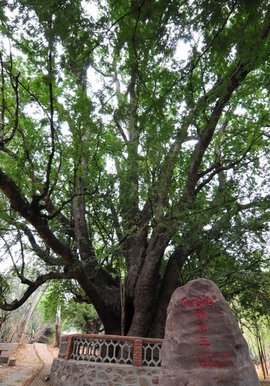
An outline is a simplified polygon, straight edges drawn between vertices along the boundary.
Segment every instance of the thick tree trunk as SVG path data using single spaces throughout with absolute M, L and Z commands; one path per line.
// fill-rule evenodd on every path
M 160 267 L 164 252 L 169 240 L 169 233 L 167 233 L 165 229 L 161 229 L 157 227 L 154 231 L 148 246 L 145 259 L 139 276 L 136 285 L 134 293 L 134 313 L 131 326 L 127 335 L 136 336 L 148 336 L 149 334 L 152 317 L 154 310 L 156 292 L 159 276 Z
M 82 269 L 77 273 L 76 279 L 84 291 L 89 301 L 95 308 L 103 324 L 106 333 L 120 335 L 121 329 L 121 313 L 120 294 L 120 290 L 118 286 L 113 281 L 110 283 L 106 275 L 103 276 L 101 272 L 93 272 L 93 275 L 95 275 L 94 284 L 90 282 L 89 277 L 91 274 Z
M 166 269 L 160 285 L 156 300 L 155 312 L 153 313 L 151 327 L 149 333 L 150 337 L 160 338 L 164 338 L 166 320 L 167 314 L 167 308 L 173 293 L 178 286 L 181 285 L 179 278 L 181 269 L 187 257 L 187 254 L 182 247 L 178 247 L 170 257 L 166 267 Z

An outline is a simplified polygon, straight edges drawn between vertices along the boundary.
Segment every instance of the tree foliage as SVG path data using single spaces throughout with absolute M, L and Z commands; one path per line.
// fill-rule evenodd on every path
M 12 254 L 16 273 L 26 288 L 21 298 L 12 302 L 2 301 L 1 308 L 10 310 L 20 306 L 38 286 L 49 280 L 62 279 L 75 283 L 75 299 L 94 305 L 108 333 L 162 336 L 168 302 L 173 291 L 180 284 L 199 275 L 212 278 L 228 287 L 227 279 L 236 275 L 239 288 L 256 282 L 256 275 L 264 276 L 268 285 L 268 276 L 263 274 L 266 257 L 264 248 L 269 212 L 269 62 L 270 6 L 266 0 L 194 1 L 143 0 L 131 1 L 60 1 L 50 0 L 45 4 L 40 0 L 9 0 L 0 12 L 2 44 L 0 59 L 1 82 L 0 87 L 1 122 L 0 133 L 0 194 L 1 237 L 7 253 Z M 38 261 L 35 272 L 27 273 L 28 260 Z M 252 272 L 252 262 L 256 260 L 256 269 Z
M 96 334 L 103 330 L 102 324 L 94 308 L 91 304 L 83 303 L 79 303 L 75 301 L 71 294 L 69 286 L 65 286 L 57 281 L 52 283 L 51 282 L 42 298 L 39 307 L 40 312 L 44 317 L 45 321 L 50 322 L 50 324 L 54 325 L 58 308 L 60 309 L 61 321 L 61 327 L 62 331 L 72 331 L 76 330 L 82 333 Z

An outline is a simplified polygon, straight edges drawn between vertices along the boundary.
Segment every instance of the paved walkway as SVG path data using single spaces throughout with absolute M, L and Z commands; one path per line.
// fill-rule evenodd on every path
M 0 369 L 0 386 L 52 386 L 50 382 L 45 380 L 49 374 L 52 361 L 56 355 L 56 351 L 51 350 L 46 344 L 35 343 L 31 345 L 29 343 L 18 348 L 14 355 L 16 359 L 16 366 L 12 367 L 2 366 Z

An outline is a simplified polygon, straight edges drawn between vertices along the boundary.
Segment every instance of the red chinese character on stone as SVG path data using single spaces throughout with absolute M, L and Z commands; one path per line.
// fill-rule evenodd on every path
M 203 323 L 199 323 L 197 326 L 198 331 L 202 333 L 205 332 L 209 331 L 208 330 L 208 326 L 207 325 Z
M 205 320 L 208 319 L 207 314 L 203 309 L 199 309 L 195 311 L 196 315 L 197 318 L 201 320 Z
M 209 349 L 213 348 L 212 347 L 212 344 L 208 341 L 207 337 L 203 336 L 202 335 L 199 339 L 199 346 L 202 347 Z
M 182 304 L 188 307 L 195 308 L 200 308 L 204 306 L 212 306 L 214 302 L 213 298 L 211 298 L 208 296 L 197 296 L 196 298 L 192 298 L 192 299 L 186 297 L 182 297 L 180 300 Z

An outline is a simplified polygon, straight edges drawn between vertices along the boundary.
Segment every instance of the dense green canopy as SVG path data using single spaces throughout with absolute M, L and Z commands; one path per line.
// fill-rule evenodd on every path
M 9 0 L 2 3 L 0 14 L 1 25 L 0 66 L 0 229 L 3 252 L 13 256 L 14 270 L 26 287 L 21 299 L 8 302 L 3 298 L 1 308 L 9 310 L 19 307 L 41 283 L 54 279 L 67 279 L 76 299 L 94 304 L 107 332 L 163 336 L 167 304 L 174 289 L 186 280 L 200 276 L 214 278 L 229 297 L 240 296 L 244 288 L 255 288 L 262 279 L 265 294 L 269 288 L 267 237 L 270 174 L 268 154 L 269 150 L 270 24 L 270 6 L 267 0 L 192 0 L 139 0 L 135 1 L 117 0 L 47 0 Z M 30 260 L 34 261 L 31 270 L 26 270 Z

